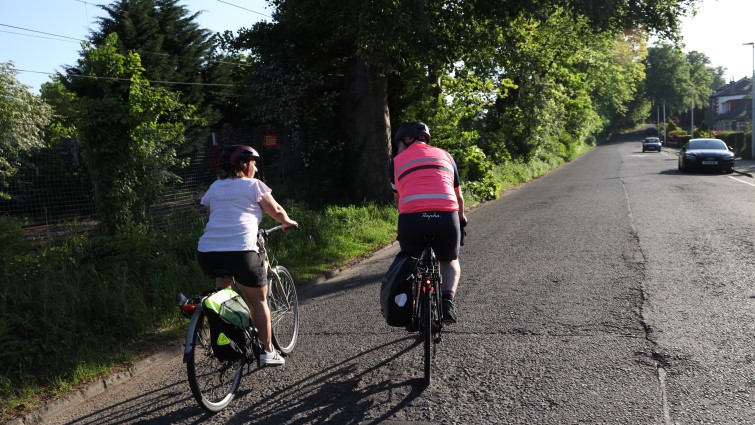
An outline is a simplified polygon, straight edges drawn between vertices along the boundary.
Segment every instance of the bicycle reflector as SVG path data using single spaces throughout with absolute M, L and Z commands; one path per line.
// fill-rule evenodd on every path
M 189 302 L 186 303 L 180 306 L 180 308 L 184 315 L 188 317 L 190 317 L 194 312 L 196 308 L 196 305 Z

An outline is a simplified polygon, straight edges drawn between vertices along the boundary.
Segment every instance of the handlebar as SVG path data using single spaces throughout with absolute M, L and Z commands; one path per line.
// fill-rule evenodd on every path
M 258 234 L 263 234 L 261 235 L 267 236 L 271 233 L 279 230 L 283 230 L 283 226 L 282 225 L 278 225 L 268 229 L 260 229 L 258 230 Z M 294 226 L 289 228 L 289 229 L 298 230 L 300 226 Z

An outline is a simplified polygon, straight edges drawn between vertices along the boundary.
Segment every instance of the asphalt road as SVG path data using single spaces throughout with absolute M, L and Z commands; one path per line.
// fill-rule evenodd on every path
M 624 424 L 751 423 L 755 422 L 755 355 L 752 351 L 755 322 L 754 254 L 755 248 L 755 178 L 742 174 L 678 173 L 675 152 L 642 153 L 639 134 L 597 148 L 561 168 L 471 212 L 466 245 L 462 249 L 462 279 L 456 305 L 460 322 L 450 327 L 438 351 L 432 385 L 423 389 L 421 350 L 412 334 L 386 326 L 379 312 L 378 284 L 398 248 L 392 247 L 322 283 L 300 287 L 301 328 L 298 349 L 283 368 L 252 371 L 243 378 L 240 395 L 225 411 L 213 416 L 204 413 L 192 400 L 180 354 L 168 355 L 106 391 L 50 412 L 43 418 L 46 424 L 243 424 L 296 424 L 513 423 L 540 424 L 595 423 Z

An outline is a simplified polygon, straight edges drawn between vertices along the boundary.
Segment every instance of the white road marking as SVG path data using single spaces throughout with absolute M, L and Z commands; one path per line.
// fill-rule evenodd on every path
M 732 176 L 726 176 L 732 179 L 748 185 L 755 187 L 755 184 L 748 182 Z

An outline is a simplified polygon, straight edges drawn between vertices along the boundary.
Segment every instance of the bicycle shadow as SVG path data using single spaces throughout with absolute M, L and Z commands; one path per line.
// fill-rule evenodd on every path
M 251 416 L 257 424 L 281 424 L 320 423 L 329 422 L 341 424 L 379 424 L 393 416 L 417 399 L 427 389 L 422 378 L 412 378 L 401 381 L 392 380 L 389 376 L 374 384 L 364 386 L 362 379 L 384 367 L 411 351 L 421 343 L 417 340 L 412 344 L 387 357 L 365 369 L 360 370 L 359 365 L 364 365 L 364 358 L 373 353 L 384 351 L 402 341 L 416 338 L 416 334 L 408 334 L 407 336 L 390 341 L 362 352 L 345 360 L 341 364 L 333 365 L 270 394 L 236 414 L 225 423 L 230 424 L 248 423 Z M 397 403 L 392 401 L 392 407 L 377 417 L 367 417 L 367 413 L 376 405 L 375 399 L 382 394 L 390 394 L 394 396 L 402 392 L 407 392 Z M 242 392 L 234 403 L 243 403 L 244 398 L 255 389 Z

